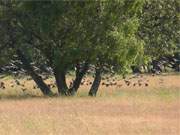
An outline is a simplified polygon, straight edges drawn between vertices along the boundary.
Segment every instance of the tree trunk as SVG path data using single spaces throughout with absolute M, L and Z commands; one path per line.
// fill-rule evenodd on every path
M 66 79 L 65 72 L 63 71 L 58 71 L 57 69 L 55 70 L 54 71 L 54 72 L 56 83 L 58 89 L 58 93 L 62 96 L 68 95 L 67 94 L 67 92 L 68 88 L 66 83 Z
M 175 64 L 175 70 L 176 72 L 180 72 L 180 62 L 176 63 Z
M 22 51 L 18 49 L 17 51 L 16 51 L 19 58 L 23 64 L 24 69 L 27 71 L 27 72 L 32 78 L 38 86 L 44 95 L 51 95 L 53 94 L 50 89 L 44 82 L 41 76 L 40 76 L 36 73 L 35 72 L 31 65 L 30 64 L 29 60 L 28 60 L 22 52 Z
M 15 46 L 17 42 L 16 40 L 17 40 L 16 34 L 16 30 L 17 28 L 11 25 L 11 22 L 13 18 L 12 17 L 9 21 L 8 19 L 5 26 L 10 37 L 10 41 L 12 42 L 9 43 L 10 47 L 17 50 L 16 51 L 16 52 L 19 58 L 23 64 L 24 69 L 27 71 L 27 72 L 32 78 L 38 86 L 44 95 L 51 95 L 53 94 L 49 87 L 45 84 L 43 80 L 34 70 L 30 63 L 30 62 L 23 53 L 20 49 L 15 49 L 17 48 Z M 13 13 L 12 8 L 12 3 L 9 3 L 9 9 L 10 13 L 12 11 Z
M 96 69 L 95 77 L 92 85 L 89 92 L 89 96 L 96 96 L 97 92 L 101 82 L 101 69 Z
M 73 85 L 69 90 L 69 94 L 71 95 L 75 95 L 77 93 L 78 89 L 80 86 L 81 82 L 83 78 L 86 73 L 86 72 L 88 69 L 88 63 L 86 62 L 82 68 L 81 70 L 79 66 L 77 66 L 76 75 L 76 77 L 74 81 L 73 80 Z

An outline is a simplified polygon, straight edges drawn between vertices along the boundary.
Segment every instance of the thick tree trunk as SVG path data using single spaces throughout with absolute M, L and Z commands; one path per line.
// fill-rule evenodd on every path
M 68 95 L 67 94 L 67 92 L 68 88 L 66 83 L 66 79 L 65 72 L 63 71 L 54 70 L 54 72 L 56 83 L 58 89 L 58 93 L 62 96 Z
M 29 60 L 28 60 L 22 52 L 22 51 L 18 49 L 17 51 L 16 51 L 19 58 L 23 64 L 24 68 L 27 72 L 32 78 L 38 86 L 44 95 L 52 95 L 52 93 L 50 89 L 44 82 L 42 78 L 42 77 L 37 74 L 36 74 L 34 70 L 30 64 Z
M 9 20 L 8 19 L 5 26 L 7 30 L 8 35 L 9 34 L 11 42 L 9 43 L 10 47 L 17 50 L 16 51 L 16 52 L 19 58 L 23 64 L 24 68 L 27 72 L 32 78 L 38 86 L 44 95 L 51 95 L 53 94 L 50 89 L 44 82 L 42 78 L 37 74 L 36 73 L 33 68 L 30 64 L 30 62 L 23 53 L 20 49 L 15 49 L 17 48 L 15 47 L 17 42 L 16 31 L 17 28 L 11 25 L 11 23 L 12 19 Z M 11 5 L 8 5 L 10 13 L 12 10 L 12 3 L 8 3 Z
M 180 72 L 180 62 L 179 62 L 175 64 L 175 70 L 176 72 Z
M 89 96 L 96 96 L 98 90 L 101 82 L 101 69 L 96 69 L 95 77 L 92 85 L 89 92 Z
M 88 69 L 88 63 L 85 63 L 83 67 L 82 66 L 82 70 L 79 66 L 77 66 L 76 77 L 74 81 L 73 80 L 73 85 L 69 90 L 69 94 L 71 95 L 75 95 L 77 93 L 78 89 L 80 86 L 81 82 L 83 78 L 86 73 L 86 72 Z

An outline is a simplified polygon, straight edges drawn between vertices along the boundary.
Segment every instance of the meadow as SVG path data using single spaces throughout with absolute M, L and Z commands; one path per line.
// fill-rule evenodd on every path
M 0 113 L 0 135 L 40 135 L 38 134 L 46 135 L 180 135 L 180 129 L 180 76 L 175 74 L 173 75 L 162 75 L 156 76 L 146 75 L 137 77 L 131 79 L 131 84 L 127 86 L 121 78 L 116 86 L 105 86 L 101 84 L 99 93 L 98 93 L 97 97 L 92 98 L 87 96 L 87 91 L 90 87 L 85 84 L 81 86 L 80 90 L 76 96 L 72 97 L 44 97 L 34 88 L 34 83 L 24 78 L 19 80 L 21 86 L 11 86 L 13 81 L 12 77 L 6 77 L 0 81 L 5 82 L 6 89 L 1 89 L 0 94 L 1 98 Z M 142 81 L 141 86 L 135 85 L 140 78 Z M 55 81 L 51 78 L 46 80 L 48 83 Z M 22 89 L 22 84 L 26 86 L 26 90 Z M 91 78 L 87 79 L 91 81 Z
M 180 135 L 180 40 L 180 17 L 179 10 L 180 4 L 179 0 L 136 0 L 78 1 L 43 0 L 39 1 L 31 0 L 0 0 L 0 135 Z

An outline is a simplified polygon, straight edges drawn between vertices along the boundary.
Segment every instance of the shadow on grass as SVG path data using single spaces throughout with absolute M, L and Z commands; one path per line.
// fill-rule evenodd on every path
M 41 96 L 26 94 L 28 95 L 6 95 L 0 96 L 0 100 L 18 100 L 31 99 L 36 99 L 34 98 L 38 99 L 49 98 L 46 96 Z
M 119 98 L 119 99 L 123 98 L 128 99 L 132 99 L 137 98 L 141 100 L 147 99 L 152 99 L 169 100 L 175 100 L 180 98 L 180 89 L 178 88 L 173 88 L 169 89 L 165 88 L 158 88 L 158 89 L 140 90 L 132 90 L 120 89 L 110 93 L 111 92 L 105 91 L 99 91 L 99 92 L 96 97 L 92 97 L 88 96 L 88 92 L 86 91 L 79 91 L 76 95 L 72 96 L 59 96 L 58 94 L 54 94 L 50 96 L 36 95 L 31 93 L 15 94 L 9 94 L 11 95 L 5 94 L 0 94 L 0 101 L 3 100 L 18 100 L 35 99 L 50 99 L 58 98 L 65 99 L 80 98 L 93 98 L 91 99 L 98 98 L 96 99 L 103 98 Z
M 34 99 L 51 99 L 49 98 L 53 99 L 58 98 L 65 99 L 80 98 L 90 98 L 92 97 L 88 96 L 88 94 L 84 92 L 80 92 L 73 96 L 61 96 L 57 94 L 50 95 L 50 96 L 39 95 L 27 94 L 29 93 L 25 94 L 20 94 L 14 95 L 16 94 L 10 95 L 6 95 L 0 94 L 0 101 L 3 100 L 19 100 Z M 99 97 L 98 95 L 97 97 Z
M 20 95 L 16 94 L 18 95 L 0 95 L 0 100 L 18 100 L 33 99 L 41 99 L 54 98 L 61 97 L 59 96 L 56 94 L 55 94 L 48 96 L 40 95 L 26 94 L 18 94 Z

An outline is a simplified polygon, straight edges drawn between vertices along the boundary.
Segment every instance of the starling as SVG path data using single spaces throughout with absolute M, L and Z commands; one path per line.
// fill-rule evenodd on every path
M 102 85 L 105 85 L 104 81 L 103 83 L 102 81 Z
M 15 83 L 18 85 L 20 85 L 20 82 L 17 80 L 15 80 Z
M 26 88 L 22 88 L 22 90 L 24 93 L 27 89 Z

